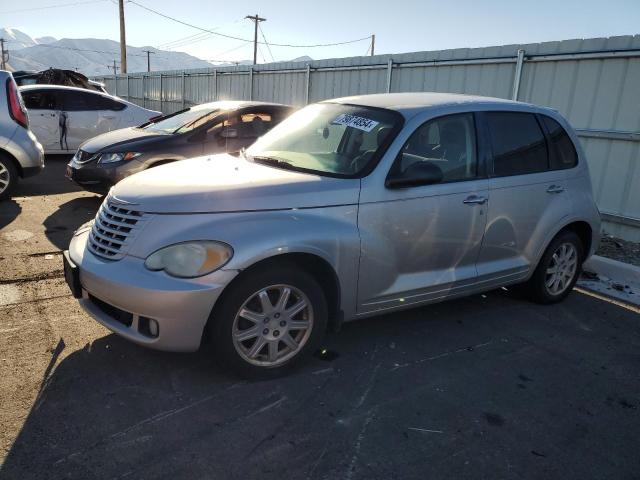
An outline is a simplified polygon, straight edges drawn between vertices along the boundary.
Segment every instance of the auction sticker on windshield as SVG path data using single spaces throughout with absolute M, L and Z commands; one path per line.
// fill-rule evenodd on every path
M 363 117 L 347 114 L 340 114 L 336 119 L 332 121 L 332 124 L 338 124 L 343 125 L 365 131 L 365 132 L 369 132 L 379 124 L 379 122 Z

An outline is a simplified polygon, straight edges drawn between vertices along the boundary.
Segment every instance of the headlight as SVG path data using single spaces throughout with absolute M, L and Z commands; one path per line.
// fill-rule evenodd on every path
M 163 270 L 168 274 L 175 277 L 190 278 L 206 275 L 224 266 L 233 256 L 233 250 L 229 245 L 214 241 L 193 241 L 171 245 L 161 249 L 148 256 L 145 262 L 145 267 L 150 270 L 155 271 Z
M 111 163 L 123 161 L 127 161 L 137 157 L 141 155 L 141 153 L 131 152 L 125 152 L 121 153 L 105 153 L 101 154 L 99 159 L 99 163 Z

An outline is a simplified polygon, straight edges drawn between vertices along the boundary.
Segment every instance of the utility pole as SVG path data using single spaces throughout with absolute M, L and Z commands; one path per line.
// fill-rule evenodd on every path
M 375 46 L 375 34 L 372 34 L 371 37 L 371 56 L 374 56 Z
M 124 14 L 124 0 L 119 0 L 119 10 L 120 32 L 120 38 L 121 68 L 121 73 L 127 73 L 126 47 L 125 23 Z
M 117 74 L 118 67 L 116 65 L 116 61 L 114 58 L 113 63 L 113 65 L 107 65 L 108 70 L 109 69 L 112 69 L 114 73 L 114 75 L 118 75 Z
M 148 50 L 143 50 L 143 52 L 146 52 L 147 56 L 147 72 L 151 72 L 150 65 L 150 54 L 155 54 L 155 52 Z
M 1 68 L 2 70 L 6 70 L 6 63 L 9 59 L 9 52 L 5 50 L 4 45 L 5 41 L 4 38 L 0 38 L 0 46 L 1 64 Z
M 266 20 L 266 18 L 260 18 L 257 13 L 254 17 L 249 15 L 245 16 L 246 19 L 250 19 L 255 23 L 254 34 L 254 49 L 253 64 L 256 65 L 257 63 L 257 53 L 258 37 L 258 33 L 259 23 Z

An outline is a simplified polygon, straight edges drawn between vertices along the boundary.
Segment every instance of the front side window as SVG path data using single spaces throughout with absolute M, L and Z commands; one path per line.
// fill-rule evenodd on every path
M 546 171 L 549 167 L 545 138 L 536 118 L 533 114 L 517 112 L 486 112 L 486 116 L 493 152 L 494 176 L 506 176 L 527 174 Z
M 475 128 L 472 112 L 441 117 L 429 121 L 418 128 L 404 145 L 392 169 L 391 176 L 396 177 L 401 177 L 408 180 L 414 174 L 419 175 L 427 169 L 437 172 L 436 178 L 441 178 L 440 183 L 468 180 L 478 177 L 478 169 Z
M 550 159 L 551 169 L 567 169 L 576 166 L 578 162 L 578 156 L 574 145 L 570 137 L 561 125 L 553 119 L 547 116 L 541 115 L 540 117 L 546 128 L 549 136 L 551 154 Z
M 369 170 L 380 157 L 403 122 L 401 115 L 389 110 L 353 105 L 326 103 L 321 103 L 308 106 L 294 113 L 263 136 L 247 150 L 247 157 L 257 162 L 267 163 L 276 167 L 294 169 L 332 176 L 347 177 L 356 177 Z
M 40 110 L 45 109 L 52 110 L 56 109 L 55 96 L 50 91 L 44 90 L 32 91 L 22 92 L 23 100 L 27 109 L 36 110 Z

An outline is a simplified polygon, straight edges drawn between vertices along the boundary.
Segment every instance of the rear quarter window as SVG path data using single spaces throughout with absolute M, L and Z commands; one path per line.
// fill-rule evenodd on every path
M 565 169 L 572 168 L 576 166 L 578 162 L 578 156 L 573 142 L 563 127 L 555 120 L 542 114 L 540 117 L 547 131 L 550 145 L 550 166 L 552 170 Z
M 486 118 L 493 152 L 494 176 L 508 176 L 534 173 L 546 171 L 549 167 L 547 148 L 544 135 L 534 114 L 519 112 L 486 112 Z

